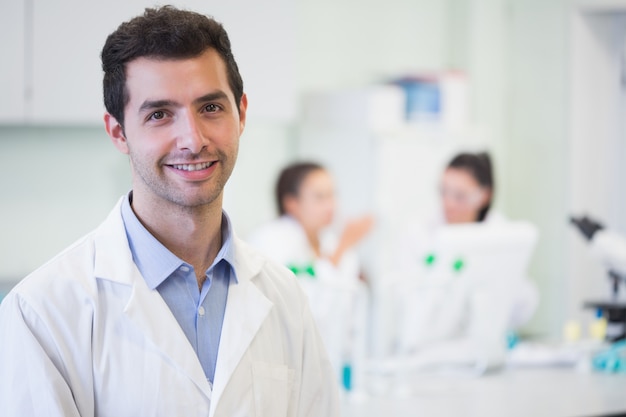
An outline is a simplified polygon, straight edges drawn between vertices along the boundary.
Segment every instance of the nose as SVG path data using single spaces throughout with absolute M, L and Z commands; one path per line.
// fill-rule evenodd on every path
M 193 154 L 197 154 L 201 152 L 203 148 L 207 146 L 208 140 L 206 135 L 204 134 L 201 122 L 197 119 L 200 117 L 193 112 L 188 112 L 181 117 L 179 125 L 178 146 L 180 150 L 187 150 Z

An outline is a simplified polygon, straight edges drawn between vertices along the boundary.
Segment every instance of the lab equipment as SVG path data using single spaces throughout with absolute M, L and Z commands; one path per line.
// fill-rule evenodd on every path
M 436 78 L 423 76 L 419 77 L 408 77 L 395 81 L 395 84 L 403 88 L 406 95 L 406 120 L 414 122 L 426 122 L 439 121 L 441 116 L 441 94 L 439 82 Z
M 609 373 L 626 373 L 626 339 L 613 344 L 609 347 L 595 354 L 592 358 L 592 366 L 594 370 Z
M 440 254 L 439 258 L 451 265 L 455 271 L 463 272 L 467 278 L 477 283 L 500 283 L 504 281 L 516 279 L 525 274 L 532 254 L 538 238 L 538 232 L 535 226 L 529 222 L 523 221 L 511 221 L 506 223 L 492 224 L 470 224 L 448 225 L 442 228 L 438 234 L 437 243 Z
M 626 303 L 618 301 L 605 300 L 607 301 L 588 301 L 584 303 L 584 307 L 589 309 L 600 310 L 603 316 L 606 320 L 606 327 L 604 330 L 606 340 L 610 342 L 618 341 L 626 338 Z
M 591 251 L 605 267 L 610 280 L 611 288 L 611 296 L 604 300 L 591 300 L 584 303 L 585 308 L 600 310 L 607 323 L 605 337 L 607 341 L 614 342 L 626 338 L 626 304 L 620 296 L 620 288 L 626 279 L 626 238 L 611 230 L 607 230 L 603 224 L 587 216 L 571 217 L 570 222 L 575 225 L 590 244 Z
M 605 339 L 608 326 L 608 321 L 606 317 L 604 317 L 604 313 L 602 309 L 598 309 L 596 313 L 596 318 L 589 326 L 589 334 L 592 339 L 601 341 Z
M 405 118 L 408 123 L 427 124 L 452 131 L 468 128 L 468 109 L 469 91 L 467 77 L 463 71 L 445 71 L 434 73 L 425 73 L 409 75 L 390 81 L 393 85 L 401 87 L 405 95 Z
M 580 217 L 571 217 L 570 222 L 577 226 L 579 230 L 590 243 L 592 251 L 601 261 L 607 268 L 610 273 L 623 278 L 626 274 L 626 237 L 605 228 L 601 223 L 586 216 Z
M 502 365 L 511 342 L 507 337 L 520 317 L 531 315 L 536 305 L 536 298 L 530 296 L 531 302 L 517 298 L 526 291 L 525 273 L 538 237 L 537 227 L 527 222 L 520 221 L 489 226 L 473 224 L 451 225 L 443 227 L 438 231 L 433 249 L 427 252 L 420 262 L 423 266 L 421 275 L 408 282 L 398 283 L 396 290 L 398 309 L 398 354 L 411 357 L 406 363 L 420 368 L 445 367 L 455 364 L 482 371 Z

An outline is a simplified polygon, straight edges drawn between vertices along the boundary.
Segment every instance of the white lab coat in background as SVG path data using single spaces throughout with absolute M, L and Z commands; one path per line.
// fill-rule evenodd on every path
M 249 236 L 248 242 L 275 261 L 286 266 L 301 269 L 311 265 L 315 272 L 315 278 L 305 272 L 299 273 L 297 281 L 308 296 L 312 312 L 326 346 L 336 374 L 340 379 L 344 366 L 351 365 L 355 377 L 353 383 L 358 385 L 358 369 L 364 358 L 366 345 L 365 324 L 368 298 L 366 287 L 359 279 L 359 264 L 357 254 L 353 251 L 346 251 L 338 266 L 333 265 L 326 257 L 318 258 L 309 243 L 304 230 L 298 221 L 286 214 L 272 221 L 263 225 Z M 335 250 L 338 244 L 338 236 L 329 229 L 320 236 L 321 254 L 330 256 Z
M 157 291 L 150 291 L 132 260 L 118 204 L 101 226 L 19 283 L 0 305 L 0 406 L 3 416 L 98 416 L 102 417 L 173 416 L 233 417 L 238 416 L 339 416 L 336 381 L 308 307 L 306 297 L 285 268 L 270 262 L 237 238 L 233 239 L 238 284 L 230 284 L 213 386 L 207 380 L 197 356 L 168 307 Z
M 458 365 L 481 372 L 488 368 L 500 366 L 505 359 L 507 330 L 514 330 L 525 324 L 535 312 L 539 300 L 537 288 L 526 276 L 504 280 L 505 284 L 498 285 L 496 280 L 492 280 L 492 285 L 479 288 L 464 280 L 458 280 L 452 275 L 434 285 L 424 280 L 428 269 L 425 265 L 425 257 L 432 252 L 437 232 L 446 224 L 441 216 L 433 216 L 432 220 L 422 223 L 413 223 L 399 240 L 392 290 L 396 308 L 394 312 L 397 325 L 395 353 L 404 356 L 411 357 L 410 362 L 417 367 L 429 367 L 443 365 Z M 491 210 L 484 222 L 487 226 L 506 224 L 507 220 L 500 214 Z

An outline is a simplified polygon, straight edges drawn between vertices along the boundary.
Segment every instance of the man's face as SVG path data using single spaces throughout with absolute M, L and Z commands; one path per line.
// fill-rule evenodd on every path
M 244 94 L 239 107 L 229 86 L 225 64 L 219 55 L 212 48 L 197 57 L 180 60 L 163 60 L 140 58 L 129 63 L 126 69 L 126 86 L 130 99 L 125 108 L 125 125 L 123 130 L 112 116 L 105 115 L 107 131 L 118 149 L 130 156 L 133 178 L 133 198 L 153 206 L 164 203 L 171 203 L 186 207 L 194 207 L 214 203 L 221 205 L 223 189 L 234 167 L 238 151 L 239 138 L 244 129 L 247 100 Z

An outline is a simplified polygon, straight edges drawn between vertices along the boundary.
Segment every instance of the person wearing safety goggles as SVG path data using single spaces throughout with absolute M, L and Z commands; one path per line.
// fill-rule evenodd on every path
M 437 343 L 460 340 L 474 328 L 488 326 L 490 323 L 472 323 L 472 310 L 484 306 L 475 306 L 475 289 L 461 282 L 463 263 L 452 265 L 442 274 L 438 250 L 446 250 L 437 246 L 438 234 L 445 229 L 459 225 L 475 225 L 479 228 L 486 227 L 506 227 L 510 222 L 505 216 L 492 208 L 495 188 L 495 177 L 490 156 L 487 152 L 475 153 L 459 153 L 448 162 L 440 177 L 439 188 L 440 211 L 432 217 L 409 224 L 397 242 L 395 270 L 396 284 L 396 311 L 398 326 L 395 341 L 396 352 L 403 355 L 411 355 Z M 506 314 L 507 328 L 513 332 L 529 321 L 538 306 L 539 298 L 536 286 L 522 272 L 520 279 L 508 280 L 505 286 L 505 297 L 495 297 L 501 300 L 507 298 L 506 307 L 500 303 L 498 312 L 494 311 L 492 317 Z M 494 276 L 490 282 L 503 281 Z M 503 270 L 502 274 L 516 272 Z M 477 233 L 477 245 L 481 238 Z

